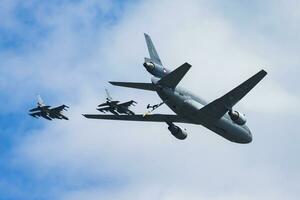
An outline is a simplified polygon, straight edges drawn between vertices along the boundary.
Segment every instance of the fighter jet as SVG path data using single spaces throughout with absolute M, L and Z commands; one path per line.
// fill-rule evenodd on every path
M 187 72 L 190 70 L 191 66 L 189 63 L 185 63 L 173 71 L 171 71 L 164 67 L 160 59 L 149 35 L 145 34 L 145 38 L 150 56 L 150 58 L 145 58 L 143 65 L 149 73 L 153 75 L 151 79 L 151 83 L 121 82 L 110 82 L 112 85 L 138 89 L 156 92 L 161 99 L 163 103 L 177 114 L 151 114 L 123 116 L 107 115 L 98 115 L 88 114 L 83 116 L 93 119 L 122 120 L 135 121 L 160 122 L 167 123 L 169 132 L 178 139 L 183 140 L 187 138 L 187 132 L 173 123 L 185 123 L 201 125 L 205 127 L 232 142 L 239 143 L 250 143 L 252 140 L 252 135 L 250 130 L 246 124 L 246 119 L 244 115 L 234 109 L 235 105 L 252 89 L 267 75 L 266 71 L 262 70 L 235 88 L 219 98 L 211 102 L 206 101 L 200 97 L 189 92 L 178 85 Z M 157 104 L 156 108 L 162 104 Z M 148 107 L 151 108 L 150 104 Z
M 134 106 L 137 102 L 133 100 L 123 103 L 118 103 L 121 101 L 113 101 L 112 97 L 110 95 L 108 90 L 106 88 L 105 91 L 107 96 L 106 98 L 106 102 L 102 104 L 98 105 L 98 106 L 97 110 L 101 112 L 110 112 L 115 115 L 118 115 L 123 113 L 129 115 L 134 115 L 135 113 L 129 109 L 130 106 Z
M 49 108 L 52 106 L 45 105 L 43 102 L 42 98 L 38 95 L 38 99 L 37 106 L 36 108 L 31 109 L 29 115 L 36 118 L 41 117 L 42 117 L 48 120 L 57 119 L 61 119 L 68 120 L 68 118 L 62 114 L 63 110 L 67 111 L 68 106 L 64 105 L 58 106 L 59 107 Z

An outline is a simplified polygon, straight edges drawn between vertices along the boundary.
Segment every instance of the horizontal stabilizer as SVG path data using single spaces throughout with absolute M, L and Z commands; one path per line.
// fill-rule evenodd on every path
M 29 113 L 29 115 L 31 115 L 33 117 L 38 118 L 36 117 L 41 116 L 40 112 L 35 112 L 37 113 Z
M 39 107 L 35 108 L 32 109 L 28 111 L 31 112 L 41 111 L 41 108 Z
M 185 123 L 185 120 L 180 117 L 177 115 L 169 115 L 157 114 L 142 116 L 144 115 L 108 115 L 90 114 L 84 114 L 83 116 L 87 117 L 85 118 L 96 119 L 115 120 L 133 121 L 137 121 L 156 122 L 178 122 Z
M 179 83 L 191 67 L 192 66 L 188 63 L 185 63 L 179 67 L 164 77 L 159 80 L 159 84 L 172 88 L 175 88 Z
M 151 83 L 144 83 L 128 82 L 108 82 L 111 84 L 117 86 L 132 88 L 145 90 L 152 91 L 156 91 L 156 90 L 155 86 Z

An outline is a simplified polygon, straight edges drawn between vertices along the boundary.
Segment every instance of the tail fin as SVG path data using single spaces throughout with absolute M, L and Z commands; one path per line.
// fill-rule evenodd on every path
M 44 106 L 45 105 L 43 101 L 43 100 L 40 95 L 37 95 L 37 99 L 38 103 L 37 101 L 38 106 Z
M 153 44 L 151 39 L 149 35 L 145 33 L 144 32 L 146 42 L 147 44 L 148 49 L 150 57 L 153 62 L 157 64 L 162 65 L 162 63 Z
M 182 79 L 184 76 L 188 71 L 191 67 L 192 66 L 188 63 L 185 63 L 167 75 L 160 79 L 158 83 L 164 86 L 170 87 L 171 88 L 175 88 Z
M 106 94 L 107 98 L 105 98 L 109 101 L 112 101 L 112 97 L 110 95 L 108 90 L 106 88 L 105 90 Z

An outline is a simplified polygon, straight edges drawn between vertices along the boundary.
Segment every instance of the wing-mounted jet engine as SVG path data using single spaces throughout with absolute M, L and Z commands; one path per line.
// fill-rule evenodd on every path
M 161 78 L 167 75 L 170 71 L 165 68 L 161 65 L 157 63 L 155 63 L 152 59 L 146 58 L 145 59 L 145 63 L 144 61 L 143 65 L 149 73 L 158 78 Z
M 168 126 L 168 130 L 170 131 L 173 136 L 180 140 L 183 140 L 187 138 L 187 133 L 179 127 L 175 125 L 171 122 L 167 122 Z
M 230 117 L 233 122 L 239 125 L 242 125 L 246 124 L 247 120 L 244 114 L 239 113 L 238 111 L 230 110 L 228 113 Z

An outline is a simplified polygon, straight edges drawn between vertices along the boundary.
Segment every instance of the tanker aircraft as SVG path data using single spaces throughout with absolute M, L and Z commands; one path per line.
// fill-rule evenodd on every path
M 110 82 L 112 85 L 138 89 L 156 92 L 165 104 L 177 114 L 155 114 L 147 113 L 143 115 L 107 115 L 87 114 L 83 115 L 87 118 L 95 119 L 118 120 L 153 122 L 162 122 L 167 123 L 168 128 L 172 135 L 181 140 L 187 139 L 187 132 L 173 123 L 187 123 L 201 125 L 207 128 L 228 140 L 232 142 L 244 144 L 252 142 L 252 135 L 250 130 L 247 126 L 245 116 L 233 108 L 236 104 L 267 75 L 266 71 L 262 70 L 257 73 L 247 80 L 221 97 L 211 102 L 208 102 L 186 90 L 179 86 L 178 85 L 181 80 L 191 67 L 190 63 L 185 63 L 173 71 L 171 71 L 164 67 L 160 59 L 149 35 L 145 34 L 145 37 L 150 57 L 151 58 L 145 58 L 143 65 L 149 73 L 153 75 L 151 79 L 151 83 L 123 82 Z
M 105 89 L 106 95 L 107 95 L 106 100 L 106 102 L 102 104 L 98 105 L 98 106 L 97 110 L 101 112 L 106 112 L 108 111 L 115 115 L 118 115 L 123 113 L 129 115 L 134 115 L 135 113 L 129 109 L 130 106 L 134 106 L 137 102 L 133 100 L 126 102 L 122 103 L 118 103 L 121 101 L 114 101 L 110 95 L 107 89 Z
M 39 94 L 38 97 L 37 107 L 32 109 L 31 108 L 29 115 L 36 118 L 41 117 L 42 117 L 48 120 L 57 119 L 61 119 L 68 120 L 68 118 L 67 117 L 63 115 L 63 110 L 67 111 L 68 106 L 64 105 L 58 106 L 59 107 L 49 108 L 52 106 L 45 105 L 43 102 L 42 98 L 41 98 Z

